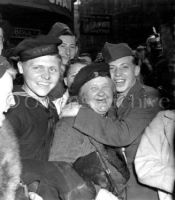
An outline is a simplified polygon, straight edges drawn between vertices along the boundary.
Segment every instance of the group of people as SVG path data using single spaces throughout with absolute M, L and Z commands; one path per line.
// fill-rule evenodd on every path
M 13 85 L 14 70 L 7 60 L 1 56 L 0 63 L 0 86 L 1 90 L 0 107 L 1 124 L 0 129 L 0 164 L 0 198 L 4 200 L 12 200 L 26 197 L 32 200 L 112 200 L 172 200 L 175 175 L 174 170 L 174 148 L 175 110 L 160 111 L 163 109 L 159 92 L 155 89 L 144 84 L 140 77 L 139 59 L 127 43 L 114 44 L 106 42 L 102 49 L 104 61 L 94 62 L 86 55 L 78 55 L 78 45 L 76 37 L 67 25 L 57 22 L 52 27 L 47 35 L 41 35 L 34 38 L 27 38 L 20 42 L 13 50 L 11 59 L 15 59 L 18 71 L 23 75 L 23 85 Z M 172 69 L 175 53 L 172 48 L 172 53 L 169 59 L 169 65 Z M 25 190 L 20 190 L 21 184 Z M 174 84 L 174 79 L 170 82 Z

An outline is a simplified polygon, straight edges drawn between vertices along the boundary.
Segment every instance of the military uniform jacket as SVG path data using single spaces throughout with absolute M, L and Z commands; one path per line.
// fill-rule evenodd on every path
M 119 108 L 116 107 L 116 103 L 114 100 L 114 105 L 112 109 L 114 115 L 115 113 L 118 118 L 110 117 L 111 116 L 105 118 L 100 116 L 91 109 L 86 107 L 82 107 L 79 112 L 74 122 L 74 127 L 83 133 L 90 136 L 99 142 L 108 145 L 119 147 L 125 147 L 125 153 L 128 164 L 130 171 L 130 178 L 128 184 L 127 192 L 127 196 L 128 200 L 134 200 L 138 199 L 147 200 L 158 199 L 156 191 L 141 185 L 137 181 L 133 166 L 136 152 L 142 135 L 144 130 L 157 113 L 161 108 L 161 100 L 157 91 L 150 87 L 143 85 L 137 81 L 127 94 Z
M 145 128 L 157 113 L 160 109 L 161 102 L 159 98 L 158 91 L 150 87 L 142 85 L 140 82 L 136 82 L 136 84 L 130 90 L 127 95 L 118 109 L 117 108 L 115 102 L 114 103 L 113 111 L 116 112 L 117 118 L 118 119 L 114 119 L 110 117 L 105 117 L 107 118 L 102 117 L 89 108 L 85 107 L 80 108 L 80 110 L 76 118 L 74 123 L 74 127 L 80 131 L 92 137 L 101 143 L 108 145 L 120 147 L 126 147 L 126 155 L 129 163 L 133 161 L 140 138 Z

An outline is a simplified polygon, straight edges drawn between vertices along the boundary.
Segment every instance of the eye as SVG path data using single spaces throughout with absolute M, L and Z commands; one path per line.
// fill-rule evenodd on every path
M 70 47 L 71 49 L 75 49 L 76 46 L 75 45 L 71 45 Z
M 35 70 L 39 70 L 43 67 L 39 66 L 32 66 L 32 69 Z
M 56 72 L 57 72 L 57 68 L 53 67 L 50 67 L 49 70 L 51 73 Z
M 124 69 L 128 69 L 129 67 L 129 65 L 123 65 L 122 68 Z
M 110 66 L 110 71 L 113 71 L 114 70 L 114 66 Z
M 93 86 L 89 89 L 93 92 L 95 92 L 99 89 L 97 87 Z
M 65 44 L 61 44 L 60 47 L 65 48 L 67 46 Z

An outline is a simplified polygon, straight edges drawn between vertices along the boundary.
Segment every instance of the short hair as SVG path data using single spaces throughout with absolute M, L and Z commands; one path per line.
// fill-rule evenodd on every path
M 79 57 L 75 57 L 77 58 L 74 58 L 68 61 L 68 63 L 66 67 L 66 69 L 64 74 L 65 78 L 68 74 L 71 68 L 71 65 L 76 64 L 88 65 L 88 62 L 86 60 Z

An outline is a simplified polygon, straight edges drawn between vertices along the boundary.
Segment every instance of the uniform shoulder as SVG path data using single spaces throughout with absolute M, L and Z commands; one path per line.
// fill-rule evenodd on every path
M 158 90 L 152 87 L 145 85 L 143 85 L 143 88 L 147 96 L 155 96 L 159 97 L 160 95 Z
M 143 85 L 143 87 L 146 93 L 151 94 L 159 94 L 159 91 L 156 89 L 147 85 Z

